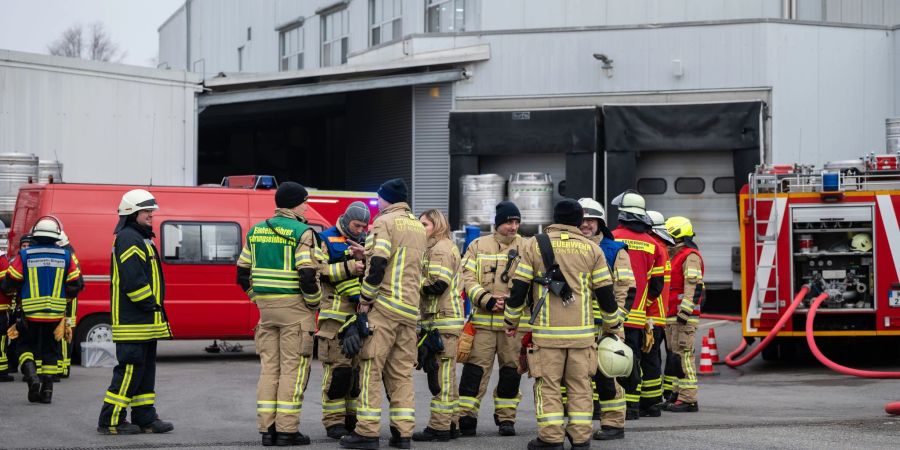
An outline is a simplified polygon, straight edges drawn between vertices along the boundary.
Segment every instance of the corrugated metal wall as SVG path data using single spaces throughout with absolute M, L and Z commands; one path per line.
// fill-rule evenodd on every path
M 433 208 L 438 209 L 448 215 L 449 199 L 449 131 L 448 127 L 449 113 L 453 105 L 453 91 L 452 84 L 414 86 L 413 91 L 413 190 L 414 194 L 412 208 L 418 213 Z
M 375 191 L 386 180 L 399 177 L 404 179 L 408 186 L 412 186 L 412 96 L 410 87 L 401 87 L 355 92 L 347 96 L 347 104 L 348 121 L 346 129 L 350 130 L 348 135 L 346 189 L 353 190 Z

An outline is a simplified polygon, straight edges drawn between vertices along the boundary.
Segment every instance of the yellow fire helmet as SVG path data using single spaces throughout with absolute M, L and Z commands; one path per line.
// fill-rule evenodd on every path
M 673 216 L 666 220 L 665 225 L 666 229 L 671 236 L 676 239 L 680 239 L 694 236 L 694 232 L 692 224 L 686 217 L 680 216 Z

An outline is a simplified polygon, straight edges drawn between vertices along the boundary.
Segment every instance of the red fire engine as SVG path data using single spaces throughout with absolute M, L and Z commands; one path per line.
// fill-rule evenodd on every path
M 823 293 L 828 295 L 814 320 L 814 336 L 900 336 L 900 230 L 897 213 L 900 208 L 900 172 L 898 168 L 899 155 L 870 155 L 863 158 L 826 164 L 823 171 L 800 165 L 760 166 L 740 193 L 742 282 L 742 328 L 744 337 L 762 337 L 770 333 L 803 285 L 811 288 L 778 335 L 780 339 L 805 336 L 805 323 L 811 300 Z M 770 346 L 769 357 L 777 357 L 778 346 Z

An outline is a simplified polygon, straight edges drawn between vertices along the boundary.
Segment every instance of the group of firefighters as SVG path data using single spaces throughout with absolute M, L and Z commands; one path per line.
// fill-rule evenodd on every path
M 311 440 L 299 431 L 299 419 L 316 341 L 323 368 L 321 400 L 326 433 L 346 448 L 378 449 L 382 412 L 390 416 L 390 447 L 410 449 L 411 441 L 443 441 L 476 434 L 478 412 L 496 360 L 500 375 L 493 391 L 494 421 L 501 436 L 514 436 L 523 373 L 533 378 L 538 437 L 527 444 L 529 449 L 562 449 L 566 439 L 575 448 L 589 448 L 591 440 L 623 439 L 626 420 L 661 416 L 661 411 L 698 412 L 696 374 L 693 367 L 693 346 L 703 288 L 703 264 L 689 219 L 646 211 L 644 197 L 626 190 L 611 202 L 619 209 L 617 229 L 608 229 L 604 208 L 592 198 L 566 199 L 555 204 L 552 224 L 530 239 L 517 234 L 522 214 L 514 203 L 503 201 L 496 206 L 493 234 L 474 239 L 462 256 L 451 236 L 448 221 L 438 209 L 412 214 L 405 182 L 394 178 L 378 188 L 379 213 L 371 224 L 367 205 L 353 202 L 333 227 L 318 234 L 306 222 L 308 191 L 298 183 L 286 182 L 277 188 L 275 216 L 251 227 L 237 262 L 237 282 L 261 312 L 254 336 L 261 367 L 257 390 L 257 418 L 263 446 L 306 445 Z M 153 237 L 152 216 L 158 205 L 150 192 L 138 189 L 122 196 L 111 263 L 112 330 L 118 362 L 103 402 L 97 431 L 104 434 L 166 433 L 175 427 L 156 415 L 154 383 L 157 340 L 172 337 L 164 309 L 165 286 Z M 31 233 L 32 244 L 10 260 L 1 289 L 19 299 L 16 315 L 0 303 L 0 318 L 13 318 L 8 338 L 16 338 L 20 367 L 30 377 L 28 399 L 49 404 L 62 341 L 71 341 L 71 323 L 65 315 L 83 284 L 77 260 L 55 217 L 39 219 Z M 431 397 L 428 425 L 415 434 L 414 368 L 425 372 Z M 632 354 L 624 377 L 602 368 L 622 363 L 623 347 Z M 456 363 L 464 364 L 457 384 Z M 662 342 L 667 343 L 665 365 L 662 359 Z M 599 420 L 601 427 L 593 433 L 592 421 Z M 130 407 L 132 424 L 125 419 Z

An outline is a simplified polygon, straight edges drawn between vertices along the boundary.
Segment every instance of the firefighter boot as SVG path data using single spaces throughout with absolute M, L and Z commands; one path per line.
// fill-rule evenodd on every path
M 429 427 L 425 427 L 423 431 L 414 433 L 412 437 L 412 441 L 423 442 L 431 442 L 429 441 L 445 442 L 449 441 L 451 437 L 450 431 L 441 431 L 433 429 Z
M 698 403 L 689 403 L 678 400 L 670 405 L 666 411 L 682 413 L 683 412 L 699 412 L 699 407 Z
M 601 429 L 594 432 L 593 437 L 594 440 L 608 440 L 623 439 L 625 433 L 623 428 L 618 428 L 607 426 L 601 426 Z
M 29 402 L 36 403 L 40 401 L 40 381 L 38 378 L 36 365 L 33 360 L 27 360 L 21 365 L 21 370 L 28 385 L 28 398 Z
M 463 416 L 459 418 L 459 429 L 461 436 L 475 436 L 476 432 L 477 424 L 477 418 L 467 416 Z
M 141 427 L 144 433 L 154 433 L 158 434 L 162 433 L 166 433 L 174 430 L 174 427 L 172 423 L 163 421 L 157 418 L 149 424 Z
M 634 406 L 628 405 L 626 409 L 626 415 L 625 419 L 628 420 L 638 420 L 640 417 L 640 411 L 638 406 L 636 405 Z
M 451 427 L 449 432 L 450 434 L 450 439 L 458 439 L 461 435 L 457 425 L 456 423 L 451 423 Z
M 389 446 L 394 448 L 403 449 L 411 449 L 411 443 L 410 438 L 401 437 L 400 431 L 395 427 L 390 427 L 391 437 L 389 441 Z
M 499 432 L 500 436 L 515 436 L 516 434 L 514 423 L 510 421 L 504 421 L 499 423 Z
M 326 433 L 329 438 L 335 439 L 339 439 L 346 435 L 350 434 L 348 430 L 344 425 L 334 425 L 326 429 Z
M 564 450 L 564 446 L 563 443 L 548 443 L 543 441 L 539 438 L 535 438 L 528 443 L 527 448 L 529 450 Z
M 48 375 L 43 375 L 39 377 L 41 381 L 40 386 L 40 403 L 49 404 L 52 402 L 53 391 L 53 387 L 54 381 L 52 376 Z
M 569 442 L 571 446 L 572 449 L 587 449 L 591 448 L 591 442 L 589 438 L 586 442 L 576 443 L 573 440 L 572 436 L 568 433 L 566 433 L 566 438 Z
M 661 417 L 661 410 L 659 405 L 654 405 L 644 409 L 640 409 L 639 413 L 640 417 Z
M 261 444 L 264 446 L 275 446 L 275 439 L 277 434 L 276 429 L 273 423 L 266 432 L 261 432 Z
M 275 444 L 277 446 L 293 446 L 310 445 L 310 438 L 303 434 L 298 431 L 293 433 L 276 433 Z
M 341 438 L 340 442 L 340 446 L 344 448 L 355 449 L 379 449 L 379 437 L 370 437 L 359 435 L 355 431 Z
M 357 423 L 357 416 L 354 414 L 349 414 L 345 416 L 345 427 L 348 432 L 347 434 L 354 431 Z
M 660 409 L 665 410 L 663 411 L 668 411 L 668 408 L 676 402 L 678 398 L 678 392 L 672 392 L 667 396 L 664 395 L 665 401 L 660 405 Z
M 115 427 L 110 427 L 98 426 L 97 430 L 99 434 L 108 435 L 130 435 L 137 434 L 141 433 L 141 428 L 134 424 L 130 423 L 124 420 Z

